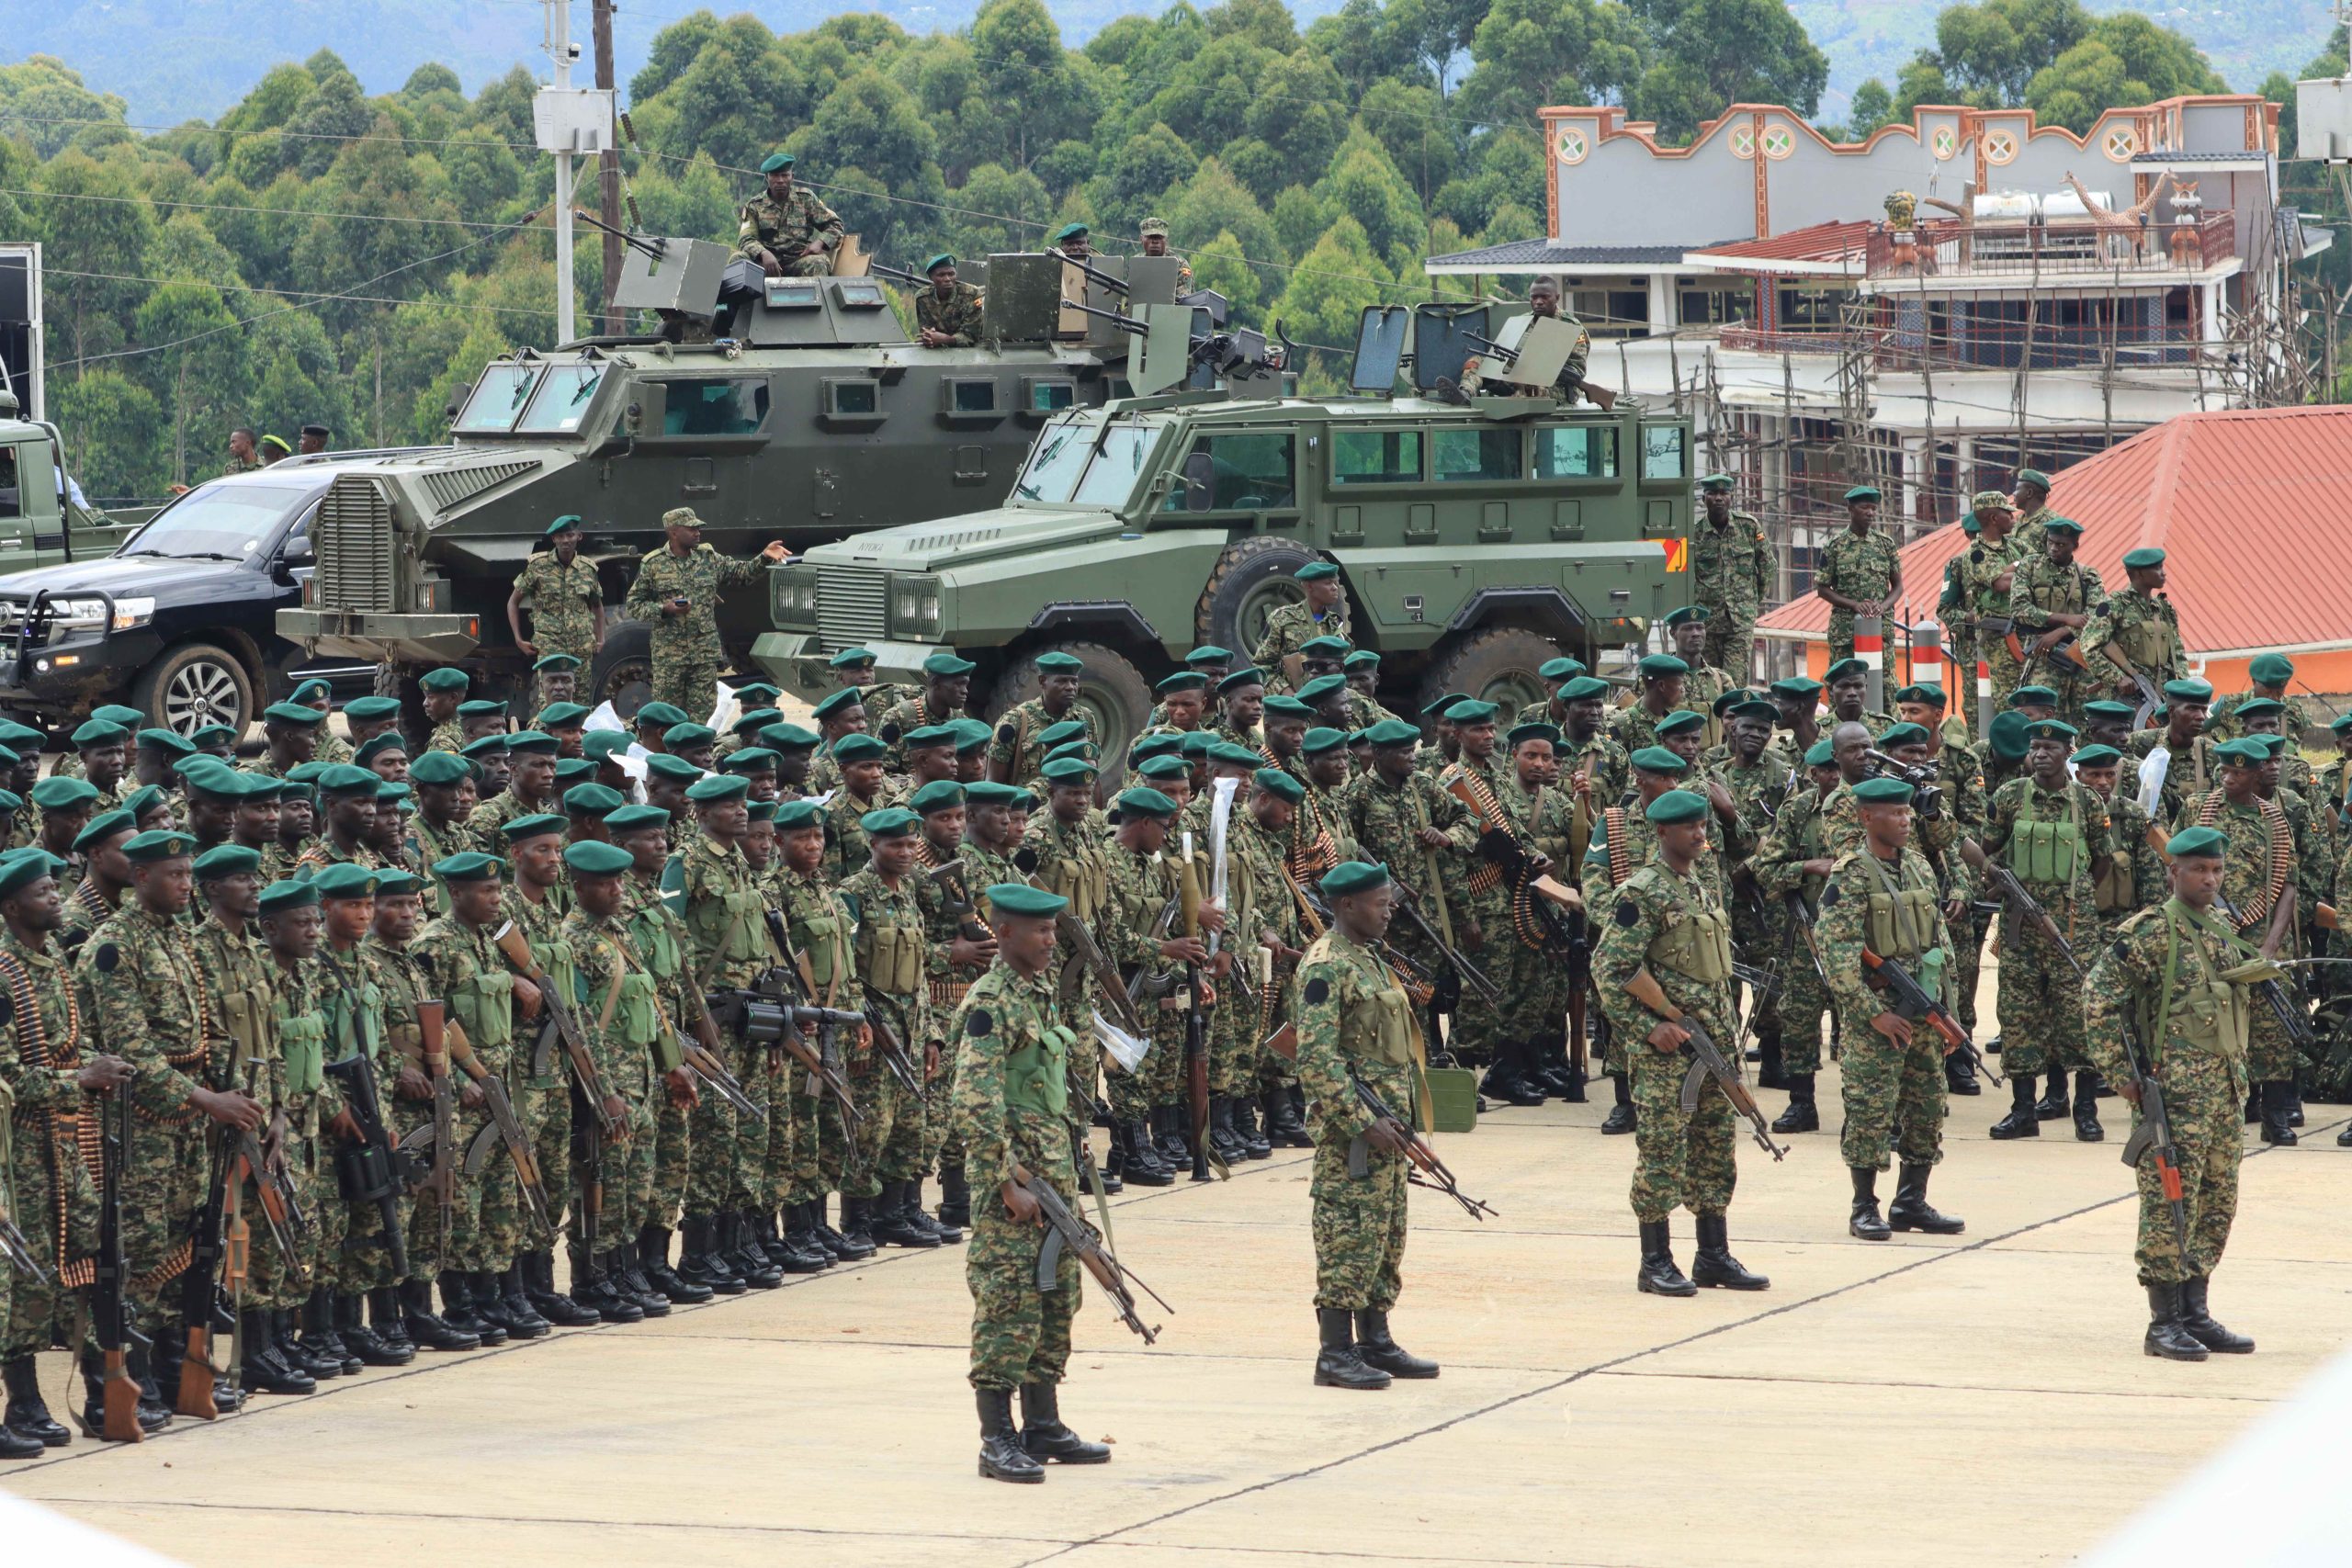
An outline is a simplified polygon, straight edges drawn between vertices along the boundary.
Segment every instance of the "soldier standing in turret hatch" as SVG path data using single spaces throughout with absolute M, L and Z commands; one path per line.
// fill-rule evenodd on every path
M 759 165 L 767 184 L 764 194 L 743 206 L 739 232 L 739 254 L 757 265 L 769 276 L 824 276 L 833 271 L 832 255 L 843 240 L 842 221 L 815 195 L 794 186 L 794 155 L 779 152 L 769 156 Z

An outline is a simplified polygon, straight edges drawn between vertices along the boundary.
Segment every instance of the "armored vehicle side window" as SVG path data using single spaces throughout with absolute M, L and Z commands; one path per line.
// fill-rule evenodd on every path
M 1513 480 L 1522 478 L 1521 433 L 1514 429 L 1450 428 L 1433 432 L 1434 478 L 1442 482 L 1484 482 Z
M 515 429 L 522 432 L 569 433 L 578 430 L 604 378 L 604 365 L 575 364 L 556 366 L 546 372 Z
M 1535 433 L 1534 478 L 1541 479 L 1615 478 L 1618 473 L 1618 431 L 1613 427 L 1588 426 L 1542 429 Z
M 1171 490 L 1161 507 L 1162 512 L 1264 511 L 1286 509 L 1295 504 L 1295 437 L 1287 431 L 1238 433 L 1200 437 L 1180 468 L 1182 481 Z
M 1344 486 L 1419 481 L 1422 476 L 1422 434 L 1417 430 L 1341 430 L 1332 434 L 1331 478 L 1333 485 Z
M 507 364 L 492 366 L 485 372 L 454 426 L 460 433 L 503 433 L 511 430 L 543 375 L 541 368 Z
M 1103 432 L 1100 448 L 1071 496 L 1073 503 L 1114 508 L 1127 501 L 1141 476 L 1151 468 L 1151 457 L 1164 432 L 1157 426 L 1114 424 Z
M 23 515 L 17 447 L 0 447 L 0 517 L 13 518 Z
M 1642 430 L 1643 452 L 1642 479 L 1680 479 L 1688 473 L 1685 459 L 1685 432 L 1680 425 L 1645 425 Z
M 1026 408 L 1033 412 L 1057 412 L 1072 407 L 1076 400 L 1076 386 L 1074 381 L 1025 377 L 1023 380 Z
M 658 380 L 667 389 L 663 434 L 673 436 L 751 434 L 762 429 L 769 409 L 769 386 L 764 378 L 680 378 Z
M 1092 440 L 1099 427 L 1091 421 L 1064 423 L 1051 427 L 1041 435 L 1014 490 L 1017 498 L 1050 505 L 1067 502 L 1092 451 Z
M 998 386 L 993 378 L 956 378 L 947 381 L 947 412 L 960 414 L 984 414 L 996 412 Z

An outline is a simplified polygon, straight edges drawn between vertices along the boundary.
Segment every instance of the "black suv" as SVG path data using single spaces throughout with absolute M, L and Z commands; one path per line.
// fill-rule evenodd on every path
M 208 481 L 175 500 L 129 537 L 110 556 L 0 576 L 0 712 L 35 727 L 58 729 L 109 701 L 139 708 L 153 725 L 187 732 L 218 722 L 243 731 L 263 705 L 283 698 L 298 682 L 316 674 L 331 680 L 340 698 L 373 689 L 374 666 L 313 661 L 274 630 L 277 610 L 299 605 L 313 558 L 309 527 L 333 479 L 354 463 L 345 455 L 285 461 L 271 468 Z

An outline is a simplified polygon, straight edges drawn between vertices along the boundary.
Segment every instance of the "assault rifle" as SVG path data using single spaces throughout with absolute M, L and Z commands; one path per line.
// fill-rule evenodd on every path
M 1400 881 L 1391 883 L 1397 892 L 1397 910 L 1460 979 L 1489 1007 L 1499 1005 L 1504 998 L 1500 987 L 1446 941 L 1420 912 L 1420 898 Z
M 884 1064 L 904 1090 L 922 1102 L 927 1102 L 928 1096 L 922 1077 L 904 1046 L 876 1007 L 870 1004 L 861 1016 L 872 1033 L 874 1046 Z
M 311 1224 L 301 1204 L 299 1190 L 283 1164 L 278 1132 L 274 1128 L 267 1145 L 250 1129 L 232 1128 L 226 1134 L 234 1145 L 236 1164 L 230 1179 L 239 1184 L 252 1180 L 265 1222 L 282 1262 L 298 1281 L 309 1283 L 311 1270 L 306 1259 Z
M 2011 910 L 2039 931 L 2064 957 L 2080 979 L 2086 974 L 2071 945 L 2048 914 L 2009 869 L 1994 861 L 1974 840 L 1963 839 L 1958 844 L 1962 860 L 1980 874 L 1994 883 Z
M 1048 1233 L 1039 1253 L 1035 1280 L 1039 1291 L 1055 1290 L 1061 1253 L 1069 1251 L 1106 1293 L 1123 1323 L 1149 1344 L 1155 1343 L 1158 1330 L 1142 1322 L 1132 1286 L 1140 1289 L 1171 1315 L 1174 1309 L 1120 1261 L 1095 1229 L 1085 1222 L 1046 1184 L 1016 1161 L 1012 1164 L 1012 1180 L 1035 1201 Z
M 1734 1063 L 1726 1058 L 1700 1022 L 1672 1003 L 1657 979 L 1645 968 L 1636 971 L 1623 987 L 1627 995 L 1666 1021 L 1679 1024 L 1689 1034 L 1681 1051 L 1692 1058 L 1680 1091 L 1680 1105 L 1686 1114 L 1695 1111 L 1706 1080 L 1713 1078 L 1734 1108 L 1749 1122 L 1753 1139 L 1779 1162 L 1788 1150 L 1771 1141 L 1770 1126 Z M 1631 1050 L 1650 1048 L 1646 1040 L 1628 1043 Z
M 395 1280 L 405 1280 L 409 1273 L 409 1262 L 398 1200 L 421 1176 L 412 1158 L 398 1149 L 383 1116 L 373 1064 L 365 1054 L 356 1053 L 345 1060 L 325 1064 L 323 1071 L 339 1084 L 347 1108 L 361 1134 L 361 1142 L 341 1145 L 334 1157 L 340 1198 L 351 1203 L 370 1202 L 377 1208 Z
M 1476 1219 L 1499 1214 L 1491 1206 L 1463 1192 L 1458 1181 L 1425 1138 L 1407 1121 L 1397 1116 L 1374 1089 L 1351 1070 L 1351 1085 L 1363 1110 L 1376 1120 L 1389 1120 L 1407 1133 L 1405 1156 L 1412 1168 L 1407 1176 L 1410 1184 L 1445 1192 Z M 1295 1063 L 1297 1054 L 1297 1030 L 1295 1021 L 1287 1022 L 1261 1043 L 1263 1048 Z M 1360 1179 L 1368 1170 L 1369 1144 L 1360 1135 L 1350 1144 L 1349 1167 L 1351 1176 Z
M 2152 1150 L 2161 1190 L 2165 1199 L 2177 1242 L 2185 1262 L 2189 1244 L 2182 1173 L 2162 1089 L 2154 1075 L 2153 1063 L 2129 1017 L 2119 1017 L 2127 1066 L 2134 1078 L 2138 1099 L 2136 1125 L 2121 1149 L 2122 1163 L 2136 1168 L 2142 1155 Z
M 219 1416 L 214 1386 L 219 1374 L 211 1360 L 210 1348 L 218 1284 L 227 1250 L 226 1201 L 233 1156 L 229 1138 L 215 1137 L 204 1204 L 196 1214 L 188 1265 L 180 1281 L 180 1314 L 186 1346 L 178 1386 L 172 1393 L 175 1413 L 209 1421 Z
M 537 987 L 544 1002 L 548 1020 L 533 1047 L 532 1073 L 536 1077 L 548 1072 L 552 1051 L 559 1042 L 570 1063 L 573 1078 L 588 1104 L 590 1114 L 600 1120 L 605 1138 L 617 1138 L 625 1134 L 628 1118 L 610 1116 L 605 1109 L 610 1094 L 590 1052 L 579 1021 L 557 984 L 538 964 L 523 931 L 510 919 L 492 938 L 512 971 Z
M 1926 1021 L 1975 1070 L 1999 1085 L 2005 1081 L 1974 1045 L 1970 1035 L 1942 1001 L 1927 991 L 1899 963 L 1863 949 L 1863 964 L 1883 985 L 1893 1006 L 1888 1010 L 1907 1021 Z
M 2275 1016 L 2299 1057 L 2315 1054 L 2318 1042 L 2298 992 L 2290 998 L 2289 988 L 2293 982 L 2272 976 L 2254 981 L 2254 988 Z M 2247 928 L 2237 908 L 2226 896 L 2217 896 L 2216 902 L 2241 933 Z M 2294 896 L 2291 887 L 2282 893 L 2272 918 L 2274 927 L 2288 915 Z M 2267 953 L 2259 954 L 2263 962 L 2284 972 L 2285 966 Z
M 446 1260 L 453 1217 L 455 1192 L 454 1087 L 451 1080 L 446 1036 L 446 1004 L 440 999 L 420 998 L 416 1004 L 421 1050 L 433 1095 L 432 1120 L 402 1144 L 406 1153 L 422 1134 L 424 1146 L 430 1146 L 431 1168 L 417 1188 L 420 1196 L 429 1190 L 437 1200 L 439 1225 L 436 1235 L 436 1261 Z
M 1070 947 L 1073 959 L 1096 979 L 1100 1004 L 1110 1013 L 1113 1021 L 1135 1036 L 1148 1038 L 1149 1027 L 1129 1001 L 1122 979 L 1084 923 L 1067 906 L 1055 917 L 1057 937 Z M 1013 865 L 1033 886 L 1048 892 L 1037 873 L 1039 859 L 1034 848 L 1024 846 L 1012 856 Z
M 85 1434 L 117 1442 L 140 1442 L 145 1437 L 137 1416 L 141 1386 L 127 1371 L 127 1359 L 136 1335 L 128 1301 L 129 1277 L 122 1227 L 132 1112 L 130 1086 L 126 1082 L 107 1091 L 99 1109 L 102 1150 L 100 1234 L 91 1295 L 95 1338 L 102 1359 L 102 1420 L 98 1431 Z
M 514 1109 L 505 1081 L 483 1064 L 454 1021 L 445 1021 L 444 1030 L 451 1055 L 482 1092 L 492 1121 L 478 1133 L 464 1152 L 460 1169 L 469 1179 L 479 1175 L 499 1145 L 503 1145 L 514 1170 L 518 1188 L 540 1231 L 552 1236 L 554 1230 L 547 1195 L 532 1140 Z

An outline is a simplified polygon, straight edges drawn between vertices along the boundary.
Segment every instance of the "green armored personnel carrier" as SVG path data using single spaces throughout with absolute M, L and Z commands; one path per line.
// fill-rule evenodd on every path
M 607 642 L 590 674 L 591 702 L 608 697 L 631 713 L 650 671 L 648 627 L 618 615 L 639 558 L 662 542 L 662 513 L 684 504 L 705 519 L 707 541 L 726 554 L 749 554 L 778 536 L 796 548 L 887 525 L 967 511 L 1003 493 L 1042 426 L 1113 395 L 1125 344 L 1120 334 L 1047 321 L 1025 338 L 1000 332 L 975 347 L 928 349 L 908 341 L 881 280 L 867 276 L 768 278 L 717 243 L 631 237 L 617 303 L 660 320 L 659 334 L 588 339 L 492 362 L 461 402 L 447 446 L 373 457 L 334 476 L 311 530 L 316 559 L 300 606 L 278 612 L 277 630 L 312 658 L 380 665 L 379 688 L 407 694 L 423 668 L 462 661 L 492 694 L 506 690 L 527 666 L 512 640 L 503 609 L 514 580 L 552 518 L 575 513 L 605 588 Z M 749 589 L 720 606 L 721 631 L 741 654 L 767 622 L 760 592 Z M 1004 271 L 1051 266 L 1049 258 L 1012 257 Z
M 19 402 L 14 392 L 0 387 L 0 574 L 107 555 L 153 509 L 112 513 L 88 505 L 67 480 L 63 440 L 55 424 L 20 418 Z
M 1498 367 L 1521 335 L 1501 308 L 1443 305 L 1368 310 L 1351 377 L 1362 394 L 1317 400 L 1185 389 L 1066 412 L 1047 423 L 1002 505 L 826 544 L 770 573 L 774 629 L 753 650 L 771 678 L 807 699 L 831 689 L 826 656 L 852 644 L 876 649 L 882 679 L 913 680 L 929 653 L 947 647 L 976 661 L 973 707 L 991 716 L 1035 691 L 1034 656 L 1058 648 L 1085 661 L 1084 693 L 1113 758 L 1148 717 L 1154 684 L 1195 645 L 1214 642 L 1247 658 L 1273 607 L 1301 593 L 1292 573 L 1317 558 L 1340 567 L 1356 644 L 1382 653 L 1383 694 L 1400 709 L 1455 689 L 1515 708 L 1544 698 L 1539 667 L 1562 649 L 1591 663 L 1598 649 L 1637 640 L 1655 619 L 1685 601 L 1691 486 L 1690 421 L 1622 401 L 1613 409 L 1560 404 L 1547 395 L 1460 395 L 1453 387 L 1471 352 L 1532 390 L 1548 388 L 1556 361 Z M 1140 388 L 1170 384 L 1141 343 L 1131 377 Z M 1411 394 L 1393 395 L 1400 366 L 1409 367 Z

